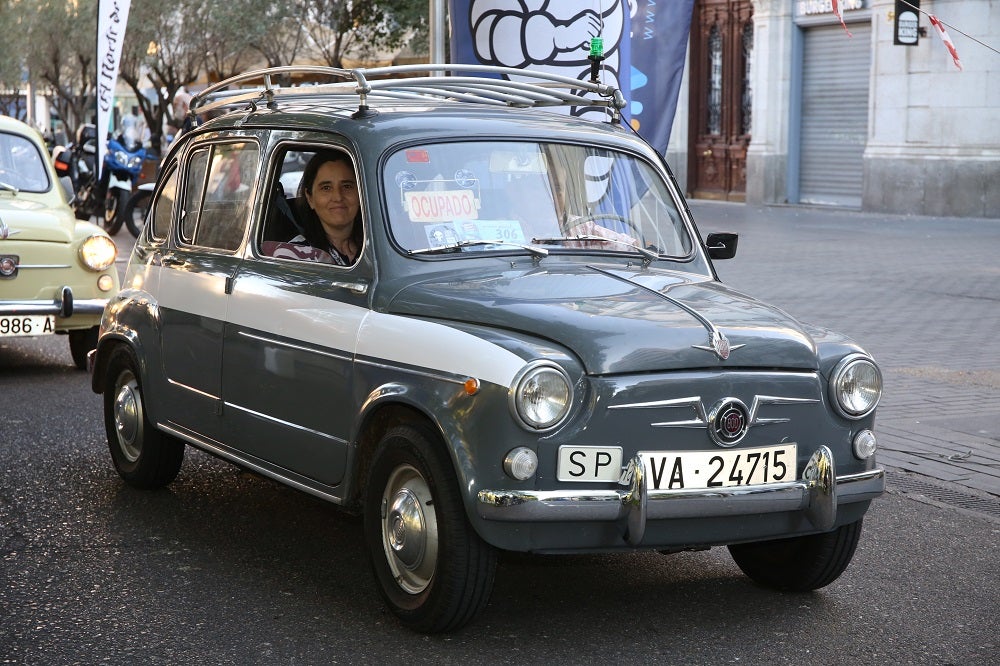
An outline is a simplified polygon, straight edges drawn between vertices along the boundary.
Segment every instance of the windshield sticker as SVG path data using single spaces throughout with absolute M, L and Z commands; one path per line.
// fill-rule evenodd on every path
M 478 203 L 472 190 L 445 190 L 441 191 L 404 192 L 405 203 L 410 221 L 423 223 L 440 222 L 449 222 L 455 220 L 472 220 L 478 218 Z
M 429 225 L 424 229 L 429 247 L 439 247 L 451 245 L 465 241 L 474 241 L 479 240 L 523 243 L 526 239 L 520 222 L 513 220 L 462 220 L 453 222 Z

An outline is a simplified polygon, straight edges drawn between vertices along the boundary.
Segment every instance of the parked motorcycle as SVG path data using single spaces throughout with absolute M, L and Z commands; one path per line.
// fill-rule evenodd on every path
M 124 209 L 123 214 L 124 222 L 130 232 L 133 236 L 138 237 L 142 229 L 145 224 L 153 191 L 155 188 L 155 182 L 139 184 L 136 190 L 129 199 Z
M 86 220 L 95 215 L 109 234 L 117 234 L 125 220 L 123 213 L 139 175 L 145 156 L 145 149 L 137 141 L 120 134 L 109 140 L 100 177 L 98 178 L 96 168 L 96 128 L 91 124 L 85 124 L 78 129 L 76 142 L 53 157 L 59 176 L 68 176 L 72 184 L 74 195 L 70 203 L 77 218 Z

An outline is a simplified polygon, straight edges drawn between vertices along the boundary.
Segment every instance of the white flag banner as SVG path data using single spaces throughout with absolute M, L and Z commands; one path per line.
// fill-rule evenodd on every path
M 97 168 L 100 175 L 107 148 L 107 137 L 110 123 L 113 117 L 113 108 L 115 92 L 131 0 L 99 0 L 97 32 L 97 69 L 96 86 L 97 108 L 96 122 L 97 138 Z

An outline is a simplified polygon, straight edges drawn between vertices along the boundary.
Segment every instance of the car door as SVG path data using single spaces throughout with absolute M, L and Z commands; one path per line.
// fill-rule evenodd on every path
M 274 237 L 267 225 L 273 224 L 283 188 L 275 186 L 283 178 L 288 181 L 288 165 L 305 162 L 317 150 L 317 145 L 282 144 L 272 153 L 268 187 L 262 189 L 273 198 L 262 208 L 262 222 L 255 234 L 255 248 L 236 272 L 230 299 L 223 366 L 223 386 L 226 402 L 227 426 L 241 450 L 285 477 L 297 475 L 333 488 L 342 481 L 358 399 L 352 392 L 353 367 L 358 331 L 369 311 L 368 294 L 372 279 L 371 250 L 365 247 L 352 267 L 266 255 L 261 249 L 263 239 Z M 300 159 L 289 159 L 289 151 L 300 153 Z M 287 201 L 289 211 L 297 208 L 295 201 Z M 354 160 L 355 174 L 360 174 L 358 161 Z
M 252 135 L 200 140 L 188 152 L 178 215 L 171 244 L 162 255 L 158 290 L 159 298 L 162 372 L 165 379 L 164 413 L 171 424 L 193 436 L 218 443 L 224 441 L 222 382 L 223 337 L 226 318 L 228 294 L 242 258 L 240 252 L 252 209 L 260 160 L 258 144 Z

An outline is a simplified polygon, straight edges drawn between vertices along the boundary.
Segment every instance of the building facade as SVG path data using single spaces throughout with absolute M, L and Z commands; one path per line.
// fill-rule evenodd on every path
M 895 44 L 897 0 L 839 0 L 843 26 L 833 12 L 830 0 L 696 0 L 688 63 L 667 159 L 691 196 L 769 204 L 790 203 L 904 214 L 1000 218 L 1000 52 L 1000 0 L 908 0 L 901 8 L 912 13 L 903 44 Z M 943 21 L 962 61 L 960 70 L 929 20 L 928 13 Z

